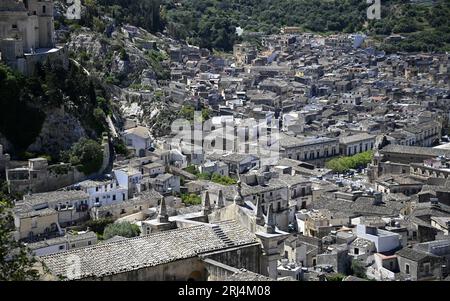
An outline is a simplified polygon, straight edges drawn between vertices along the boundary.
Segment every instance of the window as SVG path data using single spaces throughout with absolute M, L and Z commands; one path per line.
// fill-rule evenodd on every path
M 42 11 L 45 15 L 46 12 L 46 8 L 45 4 L 42 8 Z
M 15 24 L 13 24 L 12 27 L 13 29 L 17 29 L 17 25 Z
M 88 245 L 91 245 L 93 243 L 90 241 L 88 241 Z
M 71 247 L 74 248 L 77 246 L 74 244 L 72 244 Z
M 405 264 L 405 272 L 406 274 L 410 274 L 410 268 L 409 264 Z
M 116 195 L 113 195 L 112 197 L 114 202 L 116 199 Z
M 359 255 L 359 248 L 354 248 L 354 253 L 355 255 Z
M 99 190 L 98 186 L 97 188 L 96 186 L 96 192 L 100 191 Z
M 95 200 L 97 204 L 99 201 L 99 197 L 96 197 L 96 200 Z
M 65 247 L 61 245 L 60 247 L 59 245 L 59 250 L 63 250 L 64 248 Z

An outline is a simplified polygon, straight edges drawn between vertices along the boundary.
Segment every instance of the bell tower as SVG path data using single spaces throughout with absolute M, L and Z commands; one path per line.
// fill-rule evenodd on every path
M 38 29 L 36 35 L 37 33 L 37 40 L 39 41 L 35 48 L 53 48 L 55 45 L 54 22 L 53 14 L 54 12 L 54 5 L 53 0 L 27 0 L 24 2 L 28 12 L 29 16 L 36 16 L 37 20 L 37 25 Z

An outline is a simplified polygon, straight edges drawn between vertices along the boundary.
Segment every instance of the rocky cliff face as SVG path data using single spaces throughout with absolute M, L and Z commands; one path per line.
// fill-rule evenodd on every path
M 121 109 L 121 117 L 135 119 L 148 125 L 157 124 L 151 128 L 160 134 L 157 128 L 167 121 L 165 117 L 175 115 L 165 98 L 162 90 L 158 83 L 158 77 L 155 67 L 157 67 L 159 72 L 166 69 L 150 56 L 151 52 L 156 55 L 167 59 L 167 55 L 164 50 L 168 48 L 167 41 L 163 38 L 153 35 L 141 28 L 115 26 L 110 24 L 104 34 L 84 28 L 71 34 L 69 44 L 69 48 L 78 62 L 92 74 L 104 82 L 112 99 Z M 131 28 L 132 33 L 128 32 Z
M 80 120 L 71 114 L 66 112 L 62 109 L 58 108 L 59 109 L 51 109 L 46 111 L 46 118 L 44 122 L 40 133 L 34 142 L 28 147 L 27 151 L 34 153 L 44 153 L 49 154 L 53 157 L 57 157 L 61 150 L 67 150 L 82 137 L 87 137 L 87 133 L 81 124 Z
M 141 47 L 134 42 L 134 40 L 124 33 L 121 27 L 114 27 L 112 32 L 109 38 L 104 35 L 85 28 L 77 32 L 72 34 L 69 43 L 69 49 L 76 57 L 79 62 L 92 73 L 109 83 L 115 84 L 124 87 L 134 84 L 140 84 L 142 75 L 155 79 L 155 75 L 153 71 L 146 55 L 146 47 Z M 143 29 L 141 35 L 150 39 L 150 34 Z

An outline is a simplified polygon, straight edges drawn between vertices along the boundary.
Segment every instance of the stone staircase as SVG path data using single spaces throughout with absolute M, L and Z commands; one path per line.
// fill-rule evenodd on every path
M 227 247 L 231 247 L 236 245 L 228 238 L 228 237 L 219 226 L 213 226 L 212 228 L 214 232 L 217 236 L 220 239 L 225 243 Z

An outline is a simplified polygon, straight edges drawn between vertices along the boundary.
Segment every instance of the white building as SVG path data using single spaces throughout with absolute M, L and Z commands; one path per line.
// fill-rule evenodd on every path
M 79 187 L 84 191 L 89 194 L 89 208 L 92 208 L 94 206 L 99 206 L 108 205 L 124 201 L 128 199 L 128 190 L 126 186 L 120 185 L 114 178 L 109 180 L 101 181 L 97 181 L 87 180 L 79 183 L 74 186 Z
M 373 227 L 368 226 L 361 224 L 357 224 L 357 236 L 374 242 L 377 252 L 385 252 L 390 251 L 396 249 L 400 247 L 401 236 L 399 234 L 384 230 Z
M 136 156 L 143 157 L 146 155 L 146 151 L 153 146 L 153 141 L 150 132 L 146 127 L 139 126 L 126 130 L 123 134 L 123 138 L 127 146 L 133 148 L 135 151 Z
M 42 256 L 59 253 L 65 251 L 88 246 L 94 245 L 98 242 L 97 233 L 90 231 L 86 232 L 79 232 L 75 234 L 69 233 L 64 236 L 50 239 L 28 244 L 27 246 L 32 252 L 36 256 Z
M 122 168 L 120 169 L 114 169 L 113 172 L 118 183 L 120 187 L 125 187 L 127 191 L 128 198 L 132 198 L 136 194 L 141 192 L 140 187 L 141 181 L 142 183 L 143 176 L 141 172 L 135 168 Z
M 375 145 L 376 136 L 365 133 L 360 134 L 342 137 L 339 140 L 340 153 L 343 155 L 348 156 L 354 155 L 363 152 L 369 151 L 373 149 Z
M 219 161 L 209 161 L 199 166 L 199 170 L 201 173 L 205 173 L 214 174 L 214 173 L 219 174 L 223 176 L 227 176 L 229 175 L 229 171 L 228 166 L 226 163 Z

